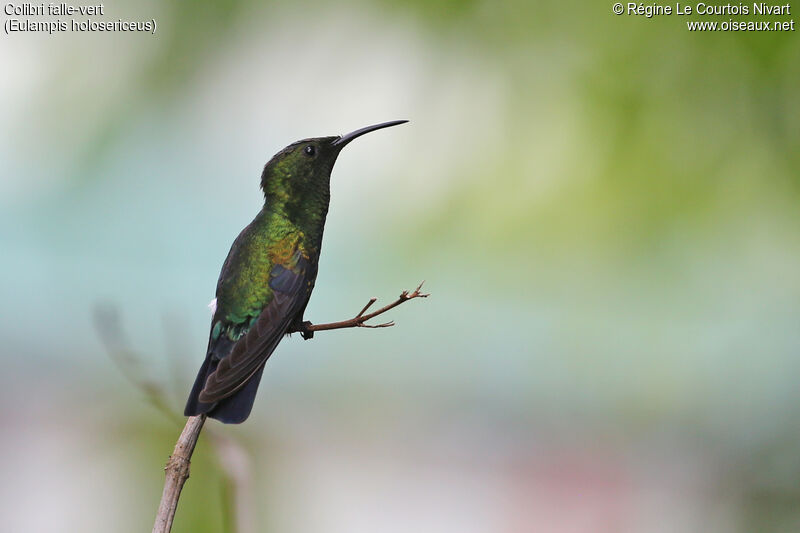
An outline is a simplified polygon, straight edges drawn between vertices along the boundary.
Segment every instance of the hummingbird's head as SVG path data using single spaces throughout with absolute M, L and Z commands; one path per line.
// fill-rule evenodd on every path
M 407 122 L 403 119 L 365 127 L 345 135 L 304 139 L 288 146 L 279 152 L 265 165 L 261 180 L 261 186 L 267 202 L 285 206 L 288 212 L 301 211 L 323 204 L 326 212 L 330 188 L 330 176 L 335 162 L 342 149 L 354 139 L 369 132 Z

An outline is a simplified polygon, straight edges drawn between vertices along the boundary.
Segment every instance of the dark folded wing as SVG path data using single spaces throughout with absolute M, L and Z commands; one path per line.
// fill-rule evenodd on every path
M 291 322 L 304 307 L 309 297 L 314 278 L 313 265 L 298 252 L 295 257 L 297 261 L 293 268 L 287 268 L 282 265 L 275 265 L 270 272 L 269 285 L 272 291 L 272 298 L 246 333 L 234 345 L 229 354 L 222 358 L 218 364 L 216 370 L 209 375 L 198 399 L 203 403 L 213 403 L 228 397 L 244 386 L 252 375 L 257 372 L 269 357 L 286 332 Z

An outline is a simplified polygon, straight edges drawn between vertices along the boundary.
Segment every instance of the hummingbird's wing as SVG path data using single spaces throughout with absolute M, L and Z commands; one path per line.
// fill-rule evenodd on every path
M 307 303 L 316 274 L 316 265 L 298 250 L 286 264 L 275 264 L 270 271 L 268 284 L 271 291 L 271 298 L 244 335 L 235 342 L 227 355 L 221 358 L 214 371 L 209 374 L 198 398 L 200 402 L 210 404 L 230 396 L 244 386 L 253 375 L 260 370 L 286 332 L 290 324 Z

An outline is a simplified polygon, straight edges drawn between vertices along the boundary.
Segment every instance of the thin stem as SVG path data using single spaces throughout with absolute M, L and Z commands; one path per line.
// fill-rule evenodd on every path
M 365 323 L 371 319 L 386 312 L 407 301 L 417 298 L 424 298 L 430 295 L 421 293 L 421 289 L 424 283 L 423 280 L 414 291 L 410 293 L 404 290 L 396 300 L 373 312 L 368 314 L 364 314 L 377 300 L 375 297 L 371 298 L 358 314 L 351 319 L 335 322 L 320 324 L 313 324 L 306 322 L 300 331 L 308 338 L 314 332 L 319 331 L 357 327 L 378 328 L 389 327 L 394 325 L 394 321 L 373 325 Z
M 171 529 L 181 492 L 184 484 L 189 477 L 190 469 L 190 460 L 207 415 L 201 415 L 189 417 L 183 430 L 165 467 L 166 479 L 152 533 L 169 533 Z

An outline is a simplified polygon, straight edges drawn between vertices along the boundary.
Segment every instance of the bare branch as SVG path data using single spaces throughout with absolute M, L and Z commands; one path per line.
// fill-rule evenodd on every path
M 368 301 L 368 302 L 356 316 L 359 317 L 363 316 L 363 315 L 377 300 L 377 298 L 373 297 Z
M 359 327 L 370 328 L 379 328 L 390 327 L 394 325 L 394 321 L 387 322 L 373 325 L 365 323 L 375 317 L 382 314 L 407 301 L 417 298 L 425 298 L 430 295 L 421 292 L 424 281 L 414 290 L 410 294 L 407 290 L 402 291 L 397 300 L 371 313 L 365 314 L 368 309 L 378 300 L 372 297 L 357 315 L 351 319 L 335 322 L 320 324 L 312 324 L 309 322 L 304 322 L 300 328 L 292 331 L 299 331 L 305 339 L 312 338 L 314 332 L 319 331 Z
M 245 449 L 233 439 L 216 431 L 210 431 L 209 435 L 220 466 L 233 492 L 231 500 L 235 530 L 244 533 L 255 531 L 254 505 L 252 499 L 252 481 L 250 477 L 250 459 Z M 152 533 L 170 533 L 182 489 L 190 474 L 190 463 L 193 452 L 206 419 L 206 414 L 189 417 L 165 468 L 166 478 Z
M 153 533 L 170 533 L 182 488 L 190 473 L 190 460 L 206 418 L 205 414 L 189 417 L 184 428 L 166 465 L 166 480 L 153 529 Z

